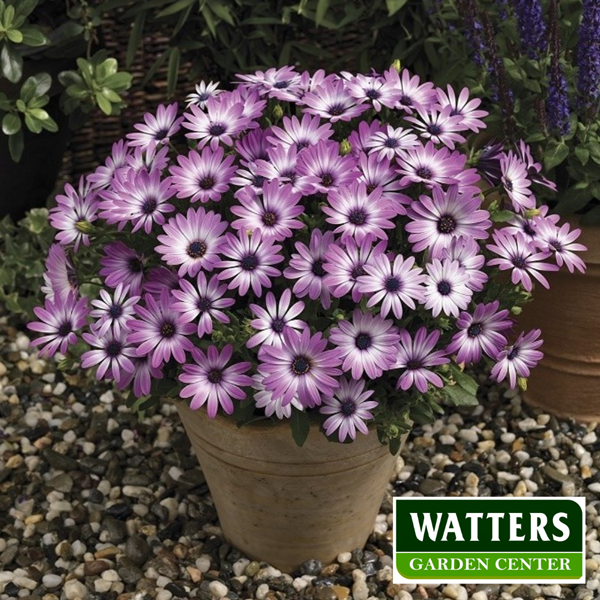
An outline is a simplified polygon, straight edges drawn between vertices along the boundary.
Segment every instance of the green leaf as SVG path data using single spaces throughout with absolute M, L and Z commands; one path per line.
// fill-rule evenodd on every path
M 22 36 L 22 43 L 28 46 L 34 47 L 38 47 L 43 46 L 49 44 L 49 40 L 40 29 L 35 26 L 25 26 L 20 29 Z
M 110 101 L 101 93 L 97 92 L 94 97 L 98 106 L 103 113 L 108 116 L 112 114 L 112 105 Z
M 28 113 L 36 119 L 40 121 L 45 121 L 49 119 L 51 119 L 50 118 L 49 114 L 45 110 L 37 108 L 33 108 L 28 110 Z
M 450 368 L 453 378 L 459 386 L 472 395 L 476 396 L 479 386 L 477 382 L 470 376 L 465 373 L 456 365 L 451 363 Z
M 2 131 L 5 135 L 9 136 L 13 135 L 17 133 L 21 130 L 22 124 L 21 120 L 18 115 L 12 113 L 8 113 L 3 116 L 2 122 Z
M 168 97 L 172 97 L 174 95 L 178 80 L 181 54 L 179 48 L 173 47 L 170 54 L 169 59 L 167 75 L 167 93 Z
M 446 395 L 449 402 L 456 406 L 474 406 L 478 405 L 478 401 L 475 395 L 470 393 L 458 385 L 452 386 L 446 385 L 443 390 Z
M 221 4 L 221 0 L 208 0 L 208 3 L 213 13 L 219 18 L 227 23 L 233 27 L 236 25 L 230 11 L 227 7 Z
M 386 3 L 388 11 L 388 15 L 391 16 L 400 10 L 403 6 L 407 4 L 408 0 L 386 0 Z
M 23 41 L 23 35 L 20 30 L 10 29 L 6 32 L 6 37 L 12 42 L 16 44 L 21 44 Z
M 130 36 L 129 37 L 126 54 L 126 66 L 129 68 L 133 62 L 142 37 L 145 20 L 145 13 L 141 13 L 136 16 L 133 24 Z
M 569 149 L 567 145 L 564 141 L 556 141 L 552 140 L 547 146 L 544 158 L 544 165 L 547 171 L 561 164 L 567 157 L 569 153 Z
M 32 233 L 38 235 L 48 229 L 48 210 L 45 208 L 35 208 L 30 210 L 24 223 L 27 229 Z
M 330 5 L 330 0 L 318 0 L 315 16 L 315 22 L 317 26 L 320 26 L 323 22 L 328 9 Z
M 11 157 L 15 162 L 19 162 L 22 156 L 24 148 L 24 138 L 22 129 L 15 134 L 8 137 L 8 142 L 9 146 L 9 150 Z
M 21 55 L 13 48 L 11 44 L 5 43 L 0 54 L 0 73 L 12 83 L 16 83 L 22 78 L 23 59 Z
M 26 112 L 24 116 L 26 125 L 29 130 L 33 133 L 37 134 L 41 133 L 42 129 L 42 123 L 30 114 Z
M 400 450 L 402 439 L 401 437 L 396 437 L 389 440 L 389 451 L 393 456 L 397 455 Z
M 39 0 L 19 0 L 16 5 L 16 14 L 22 19 L 24 19 L 30 15 L 37 6 Z
M 293 406 L 290 422 L 291 420 L 292 435 L 295 442 L 299 447 L 303 446 L 310 432 L 310 422 L 308 414 L 304 411 L 299 410 Z
M 590 155 L 590 153 L 588 149 L 582 146 L 579 146 L 575 147 L 575 154 L 581 163 L 584 167 L 587 163 L 589 159 Z
M 155 18 L 159 19 L 168 16 L 179 13 L 187 8 L 196 2 L 196 0 L 178 0 L 172 4 L 158 13 Z
M 514 217 L 515 213 L 509 210 L 503 210 L 499 211 L 491 213 L 491 218 L 493 222 L 503 223 L 508 221 Z
M 38 73 L 26 79 L 21 88 L 20 95 L 21 99 L 28 105 L 34 97 L 44 95 L 50 89 L 52 82 L 51 76 L 47 73 Z

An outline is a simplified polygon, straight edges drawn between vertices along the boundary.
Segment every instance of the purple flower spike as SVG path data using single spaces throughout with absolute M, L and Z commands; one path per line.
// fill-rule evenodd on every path
M 543 353 L 537 349 L 543 344 L 543 340 L 539 339 L 542 330 L 536 329 L 525 334 L 521 333 L 513 345 L 507 347 L 498 354 L 496 358 L 497 362 L 492 369 L 491 374 L 492 378 L 499 382 L 508 378 L 511 387 L 515 388 L 517 384 L 517 378 L 530 376 L 530 369 L 534 368 L 543 357 Z
M 245 398 L 247 394 L 240 388 L 252 385 L 252 378 L 244 374 L 252 365 L 247 362 L 239 362 L 231 366 L 227 366 L 231 359 L 233 352 L 233 345 L 227 344 L 221 352 L 213 345 L 209 346 L 206 354 L 197 348 L 193 348 L 192 353 L 195 364 L 185 364 L 179 379 L 182 383 L 188 384 L 181 390 L 180 395 L 184 398 L 191 398 L 190 408 L 195 411 L 206 404 L 208 418 L 215 418 L 220 406 L 226 414 L 231 414 L 235 408 L 232 399 L 241 400 Z

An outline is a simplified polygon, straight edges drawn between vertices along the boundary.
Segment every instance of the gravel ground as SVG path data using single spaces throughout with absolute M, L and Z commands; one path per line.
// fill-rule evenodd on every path
M 308 560 L 297 573 L 285 574 L 263 563 L 251 562 L 224 541 L 208 491 L 173 408 L 167 405 L 141 423 L 113 393 L 55 371 L 55 365 L 38 359 L 28 348 L 28 336 L 0 320 L 0 599 L 21 598 L 52 600 L 167 600 L 174 598 L 282 600 L 299 596 L 311 600 L 425 599 L 494 600 L 553 598 L 588 600 L 600 597 L 600 552 L 598 503 L 600 496 L 600 443 L 595 426 L 582 426 L 523 407 L 519 396 L 490 386 L 482 375 L 483 405 L 470 412 L 451 412 L 431 426 L 416 427 L 411 433 L 366 547 L 340 555 L 332 565 Z M 588 582 L 583 586 L 491 585 L 394 585 L 391 581 L 391 496 L 420 494 L 430 496 L 457 495 L 585 495 L 588 500 Z

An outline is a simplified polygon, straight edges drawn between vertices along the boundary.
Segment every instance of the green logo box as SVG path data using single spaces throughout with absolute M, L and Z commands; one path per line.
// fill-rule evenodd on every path
M 438 498 L 416 497 L 394 497 L 394 583 L 433 583 L 440 584 L 452 582 L 471 583 L 585 583 L 585 498 L 577 497 L 454 497 Z

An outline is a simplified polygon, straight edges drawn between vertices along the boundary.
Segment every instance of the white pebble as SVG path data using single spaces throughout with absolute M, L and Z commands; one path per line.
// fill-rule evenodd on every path
M 112 586 L 112 582 L 101 578 L 99 578 L 94 581 L 94 588 L 97 593 L 106 593 L 110 591 Z
M 474 429 L 462 429 L 457 433 L 458 437 L 467 442 L 475 443 L 478 441 L 479 437 L 477 433 Z
M 297 592 L 301 592 L 303 590 L 308 586 L 308 582 L 302 578 L 298 578 L 294 578 L 292 585 Z
M 352 557 L 352 556 L 350 552 L 341 552 L 337 557 L 337 562 L 341 564 L 349 563 Z
M 197 559 L 195 564 L 197 569 L 202 573 L 207 573 L 210 569 L 211 563 L 211 559 L 207 556 L 202 556 Z
M 82 556 L 86 553 L 87 549 L 84 543 L 79 540 L 75 540 L 72 544 L 72 549 L 74 556 Z
M 503 433 L 500 437 L 502 442 L 507 444 L 511 444 L 516 438 L 515 434 L 511 432 L 505 432 L 507 433 Z
M 448 445 L 453 445 L 456 441 L 454 437 L 450 435 L 440 435 L 439 437 L 439 441 L 441 444 Z
M 455 600 L 468 600 L 468 594 L 466 589 L 462 586 L 453 584 L 446 586 L 443 590 L 444 595 L 448 598 Z
M 557 584 L 553 584 L 555 585 L 546 586 L 542 586 L 541 591 L 544 594 L 549 596 L 553 596 L 559 598 L 561 595 L 561 586 Z
M 80 582 L 76 580 L 70 580 L 65 583 L 63 590 L 65 596 L 67 600 L 83 600 L 89 596 L 88 591 L 85 585 Z
M 214 597 L 218 599 L 225 597 L 228 592 L 228 588 L 222 583 L 218 581 L 213 581 L 209 583 L 209 588 Z
M 134 440 L 135 435 L 133 431 L 129 429 L 124 429 L 121 433 L 121 437 L 124 442 L 128 442 Z
M 485 591 L 479 591 L 477 592 L 476 592 L 471 596 L 471 600 L 488 600 L 488 597 Z
M 260 585 L 259 585 L 257 589 L 256 588 L 255 596 L 257 600 L 264 600 L 266 596 L 269 591 L 269 587 L 268 584 L 264 583 Z
M 62 395 L 66 390 L 67 388 L 66 384 L 64 382 L 61 382 L 57 383 L 53 390 L 53 395 L 58 396 Z
M 242 558 L 235 562 L 232 566 L 233 571 L 236 576 L 239 577 L 243 575 L 247 566 L 248 565 L 250 561 L 248 559 Z
M 581 440 L 581 444 L 583 445 L 594 444 L 597 440 L 597 436 L 596 434 L 593 430 L 592 432 L 585 434 Z
M 173 594 L 169 591 L 164 589 L 160 589 L 162 590 L 159 590 L 156 596 L 156 600 L 171 600 Z
M 589 490 L 596 493 L 600 493 L 600 482 L 595 482 L 590 484 L 589 483 L 588 488 Z
M 519 422 L 518 426 L 521 431 L 526 432 L 533 430 L 538 429 L 542 427 L 535 419 L 531 418 L 526 418 Z
M 31 591 L 36 589 L 37 585 L 36 581 L 25 576 L 18 576 L 13 579 L 13 583 L 18 587 L 27 589 Z
M 102 579 L 112 582 L 119 581 L 120 579 L 118 574 L 116 570 L 112 569 L 111 569 L 104 571 L 101 575 Z
M 364 581 L 356 581 L 352 587 L 352 595 L 355 600 L 368 600 L 369 594 L 368 587 Z
M 178 481 L 183 473 L 183 471 L 178 467 L 174 465 L 170 468 L 168 473 L 171 478 L 174 481 Z
M 52 589 L 57 587 L 62 584 L 62 577 L 58 575 L 54 574 L 47 574 L 42 577 L 42 582 L 45 588 Z
M 156 580 L 156 586 L 159 588 L 165 588 L 172 581 L 170 578 L 160 575 Z

